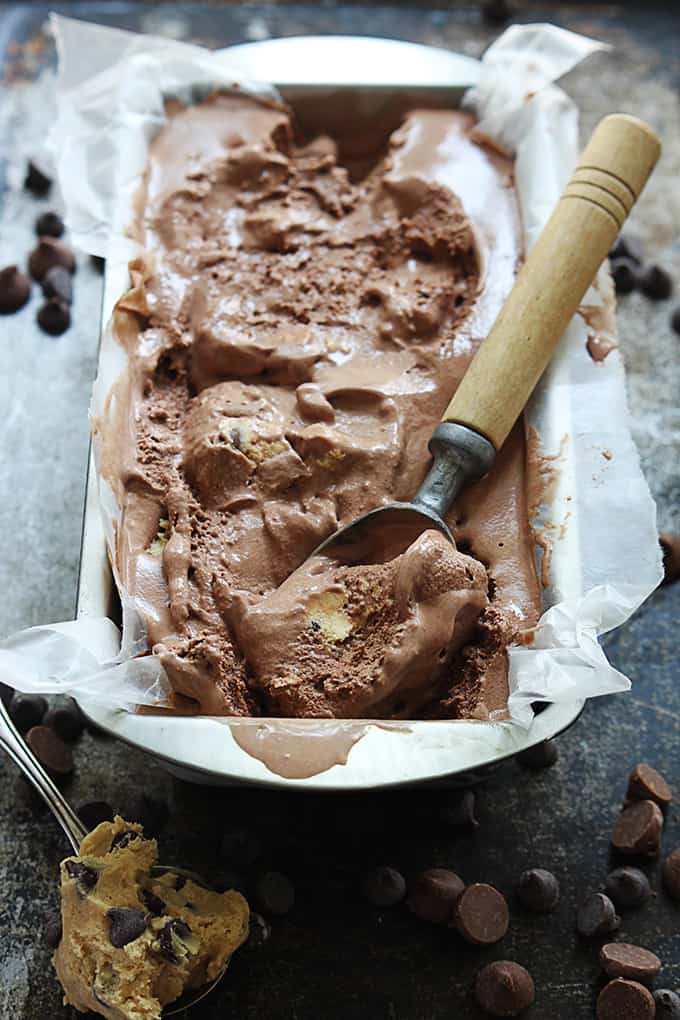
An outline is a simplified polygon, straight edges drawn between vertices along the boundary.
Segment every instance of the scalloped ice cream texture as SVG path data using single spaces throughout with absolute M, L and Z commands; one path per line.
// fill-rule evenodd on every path
M 465 492 L 448 518 L 458 549 L 431 532 L 379 561 L 351 564 L 305 559 L 333 530 L 382 502 L 412 498 L 429 465 L 428 438 L 512 285 L 520 254 L 511 163 L 472 141 L 472 118 L 452 111 L 412 111 L 381 152 L 370 152 L 373 169 L 352 180 L 333 139 L 323 136 L 297 146 L 287 112 L 244 97 L 217 95 L 190 109 L 168 103 L 166 124 L 153 143 L 135 232 L 146 254 L 131 265 L 132 287 L 116 307 L 115 333 L 128 352 L 128 369 L 95 427 L 100 468 L 123 508 L 115 552 L 119 579 L 146 622 L 150 643 L 171 678 L 177 711 L 214 714 L 364 717 L 486 717 L 507 705 L 507 645 L 537 620 L 541 605 L 527 513 L 524 437 L 518 426 L 488 477 Z

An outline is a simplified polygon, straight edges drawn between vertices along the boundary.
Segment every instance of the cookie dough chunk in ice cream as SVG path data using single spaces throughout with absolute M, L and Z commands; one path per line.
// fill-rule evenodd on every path
M 141 826 L 116 817 L 113 823 L 103 822 L 82 841 L 79 856 L 68 858 L 61 863 L 62 938 L 52 960 L 64 991 L 64 1001 L 82 1012 L 93 1011 L 113 1020 L 156 1020 L 164 1005 L 175 1001 L 187 989 L 198 988 L 215 978 L 247 936 L 249 912 L 245 899 L 236 892 L 214 893 L 188 879 L 183 885 L 176 872 L 151 873 L 157 861 L 157 841 L 145 838 Z

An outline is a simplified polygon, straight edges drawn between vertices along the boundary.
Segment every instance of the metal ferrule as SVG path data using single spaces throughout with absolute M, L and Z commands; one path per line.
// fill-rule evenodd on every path
M 445 421 L 436 428 L 429 443 L 429 449 L 433 456 L 433 464 L 426 478 L 413 499 L 415 505 L 426 509 L 443 519 L 464 486 L 484 476 L 492 466 L 496 453 L 495 448 L 489 440 L 466 426 Z

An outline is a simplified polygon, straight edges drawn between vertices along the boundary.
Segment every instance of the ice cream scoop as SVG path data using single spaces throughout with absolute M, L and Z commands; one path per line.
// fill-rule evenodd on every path
M 357 542 L 381 545 L 380 535 L 390 524 L 404 525 L 405 544 L 413 541 L 416 532 L 435 527 L 453 541 L 444 517 L 465 484 L 485 476 L 544 371 L 560 339 L 658 161 L 662 145 L 654 131 L 640 119 L 618 113 L 604 118 L 595 130 L 565 190 L 516 279 L 515 284 L 491 330 L 475 356 L 428 444 L 433 457 L 431 469 L 411 502 L 393 502 L 362 515 L 327 538 L 314 552 L 333 556 L 341 547 L 343 560 L 348 558 L 347 546 Z

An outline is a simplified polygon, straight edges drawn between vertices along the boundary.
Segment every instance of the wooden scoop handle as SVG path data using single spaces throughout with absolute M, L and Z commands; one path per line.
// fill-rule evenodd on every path
M 596 128 L 556 208 L 531 251 L 493 327 L 476 354 L 441 420 L 466 425 L 490 440 L 498 451 L 517 419 L 549 361 L 556 346 L 644 186 L 659 157 L 662 145 L 650 126 L 634 117 L 619 114 L 605 117 Z

